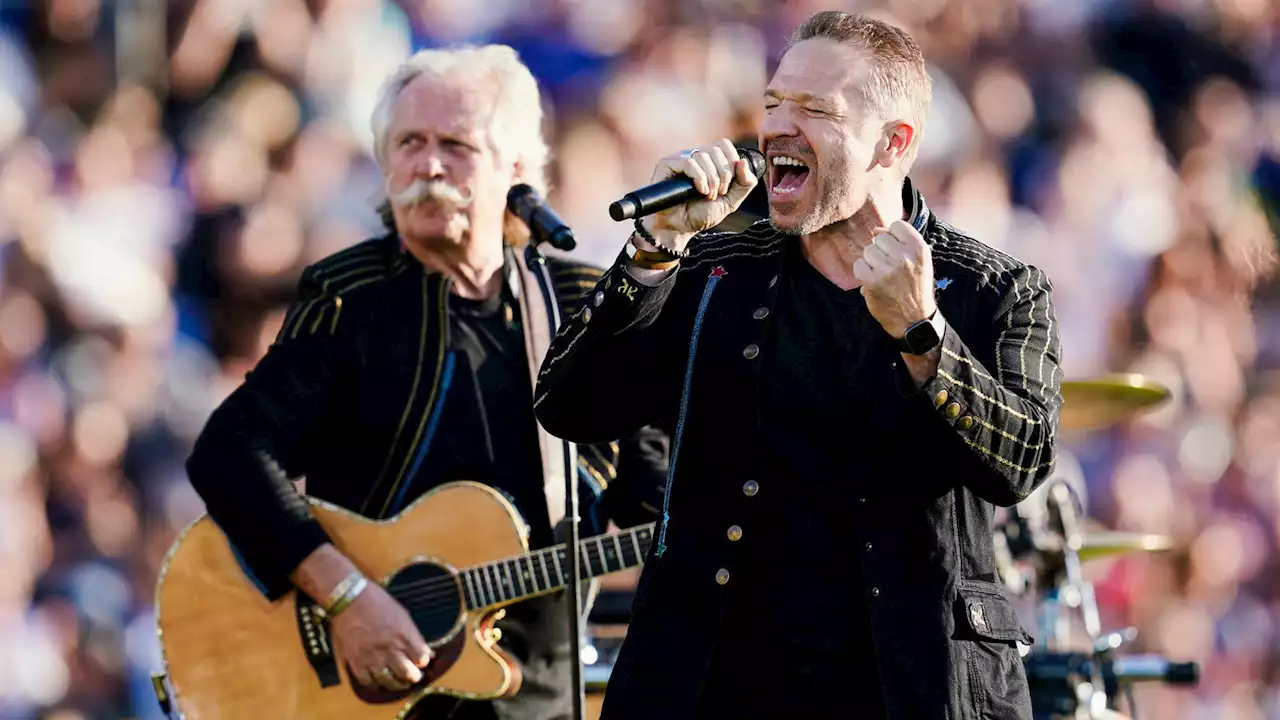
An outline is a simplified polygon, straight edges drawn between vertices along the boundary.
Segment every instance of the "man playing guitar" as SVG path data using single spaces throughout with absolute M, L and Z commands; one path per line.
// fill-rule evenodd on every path
M 665 478 L 667 440 L 651 428 L 611 443 L 579 444 L 576 468 L 552 467 L 559 445 L 538 426 L 532 407 L 533 378 L 549 339 L 535 337 L 548 311 L 517 248 L 528 234 L 505 208 L 508 189 L 523 182 L 543 191 L 547 150 L 541 135 L 542 114 L 536 81 L 509 47 L 487 47 L 419 52 L 390 78 L 372 122 L 389 201 L 382 210 L 389 232 L 312 264 L 302 274 L 298 296 L 270 350 L 210 418 L 187 464 L 190 479 L 253 581 L 268 599 L 277 600 L 296 588 L 319 604 L 329 619 L 337 653 L 359 684 L 400 691 L 420 681 L 433 655 L 405 608 L 334 545 L 290 480 L 305 475 L 307 494 L 370 518 L 391 518 L 430 488 L 458 479 L 477 480 L 502 491 L 529 524 L 529 544 L 535 548 L 554 544 L 554 527 L 563 511 L 563 472 L 579 477 L 584 537 L 610 518 L 625 527 L 655 520 Z M 513 699 L 489 703 L 449 701 L 442 710 L 419 710 L 418 717 L 566 719 L 571 713 L 568 631 L 561 592 L 512 606 L 501 623 L 503 647 L 521 663 L 522 689 Z M 561 307 L 573 308 L 601 275 L 599 270 L 553 258 L 548 263 Z

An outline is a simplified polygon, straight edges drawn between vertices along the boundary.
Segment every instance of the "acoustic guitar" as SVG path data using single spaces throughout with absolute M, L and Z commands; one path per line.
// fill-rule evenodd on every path
M 500 633 L 494 625 L 507 605 L 565 588 L 567 576 L 565 544 L 530 553 L 526 525 L 512 504 L 494 489 L 475 482 L 455 482 L 433 489 L 392 519 L 372 520 L 308 497 L 313 514 L 335 543 L 370 579 L 378 579 L 407 609 L 435 654 L 419 685 L 399 693 L 358 684 L 332 646 L 328 627 L 316 605 L 303 593 L 294 592 L 272 603 L 264 597 L 220 528 L 206 515 L 182 531 L 166 555 L 157 584 L 156 619 L 165 673 L 156 679 L 162 703 L 187 720 L 241 720 L 249 718 L 308 720 L 387 720 L 406 717 L 427 696 L 435 694 L 478 700 L 512 696 L 522 682 L 513 660 L 496 644 Z M 653 523 L 580 541 L 580 578 L 584 580 L 639 565 L 644 561 L 653 537 Z

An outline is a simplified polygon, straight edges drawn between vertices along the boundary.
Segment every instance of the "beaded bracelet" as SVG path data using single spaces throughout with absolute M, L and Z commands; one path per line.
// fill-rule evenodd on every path
M 662 251 L 650 251 L 639 248 L 633 236 L 625 245 L 625 250 L 631 262 L 641 268 L 653 270 L 668 270 L 677 266 L 680 260 Z
M 640 217 L 635 220 L 635 230 L 637 234 L 647 242 L 674 259 L 682 259 L 688 257 L 688 249 L 678 250 L 666 247 L 659 242 L 644 226 Z

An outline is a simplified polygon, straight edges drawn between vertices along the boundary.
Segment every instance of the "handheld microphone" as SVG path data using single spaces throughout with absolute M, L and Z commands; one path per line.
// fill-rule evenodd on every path
M 613 220 L 620 221 L 644 216 L 680 205 L 701 196 L 688 176 L 677 175 L 672 177 L 646 186 L 629 193 L 610 205 L 609 212 Z M 739 155 L 748 160 L 751 171 L 758 179 L 763 177 L 767 164 L 763 154 L 752 148 L 737 148 Z
M 576 240 L 572 231 L 568 226 L 533 188 L 527 184 L 518 184 L 511 188 L 507 197 L 507 207 L 529 227 L 535 242 L 548 242 L 554 247 L 563 251 L 572 251 L 576 246 Z

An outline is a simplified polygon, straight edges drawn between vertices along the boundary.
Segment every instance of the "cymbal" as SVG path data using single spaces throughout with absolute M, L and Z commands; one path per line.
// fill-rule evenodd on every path
M 1061 389 L 1065 401 L 1061 412 L 1060 429 L 1068 431 L 1079 431 L 1103 428 L 1128 419 L 1167 400 L 1171 394 L 1169 389 L 1139 374 L 1117 374 L 1094 379 L 1062 382 Z
M 1107 531 L 1084 533 L 1081 539 L 1081 545 L 1077 552 L 1079 559 L 1083 561 L 1116 555 L 1137 552 L 1159 552 L 1171 550 L 1174 546 L 1173 539 L 1165 535 L 1129 532 Z

